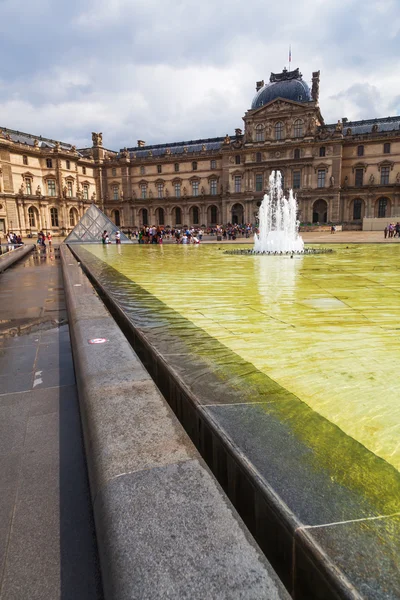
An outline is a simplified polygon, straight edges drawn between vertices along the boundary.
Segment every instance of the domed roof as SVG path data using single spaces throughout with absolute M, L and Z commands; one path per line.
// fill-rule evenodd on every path
M 252 102 L 251 109 L 257 109 L 279 97 L 297 102 L 308 102 L 312 101 L 311 93 L 309 87 L 306 82 L 302 80 L 302 76 L 298 69 L 291 72 L 284 69 L 282 73 L 278 74 L 271 73 L 270 82 L 258 90 Z

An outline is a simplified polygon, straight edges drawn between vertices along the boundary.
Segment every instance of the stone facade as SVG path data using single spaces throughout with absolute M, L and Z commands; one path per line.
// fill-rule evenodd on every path
M 69 233 L 90 202 L 95 202 L 122 228 L 134 228 L 149 224 L 172 226 L 194 225 L 205 226 L 227 223 L 254 223 L 271 171 L 280 170 L 286 189 L 293 188 L 298 197 L 300 221 L 306 222 L 331 222 L 361 228 L 362 218 L 381 217 L 383 221 L 400 219 L 400 116 L 353 122 L 343 119 L 334 124 L 325 124 L 319 105 L 319 72 L 314 72 L 310 91 L 298 71 L 284 72 L 271 75 L 270 83 L 257 82 L 252 108 L 244 114 L 244 132 L 237 128 L 234 135 L 161 145 L 148 145 L 139 139 L 136 147 L 115 151 L 104 149 L 101 133 L 92 133 L 92 147 L 78 150 L 71 145 L 3 128 L 0 133 L 0 230 L 11 230 L 25 234 L 44 229 L 63 235 Z

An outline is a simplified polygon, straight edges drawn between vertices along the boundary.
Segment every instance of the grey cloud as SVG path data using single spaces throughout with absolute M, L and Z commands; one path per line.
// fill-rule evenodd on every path
M 2 124 L 66 140 L 85 140 L 90 143 L 90 130 L 103 130 L 106 145 L 117 148 L 134 144 L 137 138 L 144 137 L 148 143 L 222 135 L 242 125 L 242 116 L 250 106 L 256 79 L 268 78 L 270 71 L 279 71 L 287 62 L 288 44 L 292 44 L 294 67 L 299 66 L 309 82 L 312 70 L 321 69 L 321 108 L 327 122 L 333 122 L 351 110 L 350 118 L 382 116 L 399 108 L 400 89 L 389 84 L 390 69 L 382 68 L 397 60 L 400 47 L 395 15 L 396 0 L 364 0 L 362 11 L 357 0 L 304 0 L 294 3 L 290 1 L 240 0 L 97 0 L 34 0 L 0 0 L 3 16 L 0 26 L 0 51 L 4 57 L 0 79 Z

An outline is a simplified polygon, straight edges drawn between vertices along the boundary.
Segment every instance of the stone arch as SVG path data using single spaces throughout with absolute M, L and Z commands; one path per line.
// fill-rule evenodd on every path
M 386 196 L 381 196 L 376 199 L 374 209 L 374 217 L 386 218 L 391 217 L 391 199 Z
M 328 220 L 328 203 L 323 199 L 318 199 L 313 203 L 312 212 L 312 223 L 326 223 Z
M 149 213 L 147 208 L 142 208 L 138 210 L 139 218 L 139 224 L 141 227 L 148 226 L 149 224 Z
M 28 209 L 28 221 L 29 229 L 39 229 L 39 213 L 38 209 L 34 206 L 32 204 Z
M 350 200 L 349 213 L 350 220 L 357 221 L 362 220 L 365 215 L 365 201 L 361 198 L 357 197 Z
M 244 222 L 244 208 L 242 204 L 240 203 L 234 203 L 231 209 L 231 223 L 234 224 L 243 224 Z
M 176 226 L 184 224 L 183 223 L 183 211 L 182 207 L 178 205 L 171 208 L 172 226 Z
M 79 219 L 79 215 L 77 210 L 75 207 L 71 207 L 69 211 L 69 226 L 72 228 L 76 226 L 78 222 Z
M 112 218 L 116 226 L 119 227 L 121 226 L 121 219 L 120 210 L 118 209 L 114 209 L 112 212 Z
M 199 225 L 200 223 L 200 210 L 199 206 L 195 205 L 190 207 L 189 214 L 189 221 L 191 225 Z
M 163 208 L 162 207 L 158 207 L 155 211 L 156 223 L 156 225 L 161 226 L 165 225 L 165 212 Z
M 212 204 L 207 207 L 207 225 L 214 225 L 218 224 L 219 220 L 219 210 L 217 205 Z

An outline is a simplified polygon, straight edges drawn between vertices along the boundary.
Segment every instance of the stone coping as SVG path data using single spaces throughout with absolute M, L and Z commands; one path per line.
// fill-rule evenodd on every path
M 141 362 L 68 248 L 63 245 L 60 249 L 69 322 L 91 492 L 104 590 L 106 600 L 138 598 L 206 598 L 287 600 L 289 596 L 273 570 Z
M 36 245 L 31 244 L 27 245 L 24 245 L 17 248 L 0 256 L 0 273 L 4 271 L 11 266 L 21 259 L 34 250 L 35 246 Z
M 400 596 L 399 556 L 400 552 L 400 479 L 397 471 L 265 376 L 255 372 L 247 390 L 240 386 L 240 372 L 248 372 L 251 365 L 237 360 L 233 353 L 229 358 L 237 376 L 232 381 L 232 367 L 228 375 L 218 364 L 218 353 L 226 359 L 227 347 L 215 345 L 215 370 L 201 357 L 202 331 L 164 308 L 159 300 L 80 247 L 74 249 L 83 267 L 146 367 L 281 578 L 296 600 L 352 598 L 398 600 Z M 133 291 L 128 304 L 123 304 L 118 286 Z

